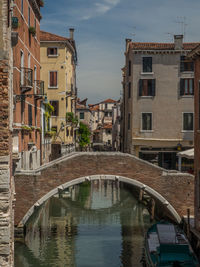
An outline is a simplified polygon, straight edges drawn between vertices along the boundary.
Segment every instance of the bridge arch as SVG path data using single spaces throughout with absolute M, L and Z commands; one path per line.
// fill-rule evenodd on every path
M 49 195 L 57 193 L 59 186 L 61 190 L 64 185 L 68 186 L 79 183 L 85 179 L 93 179 L 96 175 L 99 177 L 108 176 L 114 179 L 119 179 L 123 182 L 129 183 L 139 188 L 142 188 L 147 193 L 164 204 L 178 222 L 182 216 L 187 215 L 187 209 L 190 208 L 190 214 L 193 215 L 194 199 L 194 176 L 189 174 L 166 170 L 129 154 L 114 152 L 76 152 L 55 160 L 35 170 L 16 173 L 14 178 L 16 194 L 15 215 L 15 226 L 19 226 L 19 222 L 24 223 L 29 213 L 32 214 L 34 209 Z
M 86 181 L 103 180 L 119 181 L 133 186 L 140 190 L 142 190 L 153 198 L 161 203 L 161 205 L 164 205 L 168 212 L 176 223 L 180 223 L 181 222 L 181 218 L 180 216 L 175 209 L 163 196 L 147 185 L 144 184 L 136 180 L 121 176 L 111 175 L 105 175 L 101 174 L 103 175 L 94 175 L 81 177 L 65 183 L 48 192 L 48 193 L 39 199 L 28 211 L 24 216 L 20 222 L 18 226 L 22 227 L 26 224 L 28 220 L 32 215 L 38 207 L 40 207 L 43 203 L 49 199 L 54 195 L 61 192 L 63 190 L 75 185 L 80 184 Z

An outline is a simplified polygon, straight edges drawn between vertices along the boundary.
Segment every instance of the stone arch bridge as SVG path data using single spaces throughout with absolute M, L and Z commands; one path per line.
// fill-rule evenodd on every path
M 194 204 L 194 176 L 189 174 L 181 173 L 174 171 L 169 171 L 142 160 L 132 155 L 116 152 L 78 152 L 55 160 L 33 171 L 16 173 L 14 178 L 15 180 L 16 202 L 15 207 L 15 225 L 19 227 L 23 227 L 36 208 L 45 202 L 49 198 L 60 190 L 82 182 L 86 180 L 107 179 L 121 181 L 133 185 L 138 188 L 140 192 L 144 192 L 148 194 L 164 207 L 176 222 L 180 222 L 182 216 L 187 215 L 187 209 L 190 208 L 191 216 L 194 212 L 193 208 Z

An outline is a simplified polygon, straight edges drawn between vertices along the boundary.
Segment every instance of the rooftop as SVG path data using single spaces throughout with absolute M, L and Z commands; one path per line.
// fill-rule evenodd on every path
M 175 46 L 175 44 L 173 43 L 163 43 L 145 42 L 130 42 L 130 48 L 134 50 L 174 50 Z M 199 45 L 199 43 L 183 43 L 183 49 L 186 50 L 191 50 L 195 48 L 195 47 Z
M 64 37 L 60 36 L 52 33 L 46 32 L 41 30 L 40 33 L 40 41 L 68 41 L 71 39 Z

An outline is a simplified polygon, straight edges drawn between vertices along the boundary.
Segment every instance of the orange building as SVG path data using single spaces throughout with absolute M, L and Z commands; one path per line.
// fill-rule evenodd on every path
M 13 10 L 13 27 L 18 34 L 18 43 L 13 49 L 13 91 L 14 103 L 13 126 L 13 153 L 18 161 L 17 170 L 23 169 L 25 170 L 34 169 L 40 165 L 41 161 L 41 129 L 40 111 L 41 103 L 44 93 L 44 84 L 40 79 L 40 22 L 41 18 L 40 7 L 44 5 L 42 0 L 16 0 Z

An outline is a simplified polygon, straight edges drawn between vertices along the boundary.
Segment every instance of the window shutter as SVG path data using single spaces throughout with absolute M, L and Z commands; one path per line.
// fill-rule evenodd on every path
M 54 72 L 54 86 L 57 86 L 57 72 Z
M 50 72 L 50 86 L 53 86 L 53 72 Z
M 142 96 L 143 82 L 143 80 L 141 78 L 139 81 L 139 96 Z
M 194 95 L 194 79 L 192 79 L 192 95 Z
M 184 64 L 185 56 L 181 56 L 180 59 L 180 72 L 183 72 L 184 70 Z
M 180 96 L 184 95 L 184 79 L 180 79 Z
M 155 92 L 156 88 L 155 89 L 156 84 L 156 80 L 154 79 L 152 79 L 152 96 L 155 96 Z

